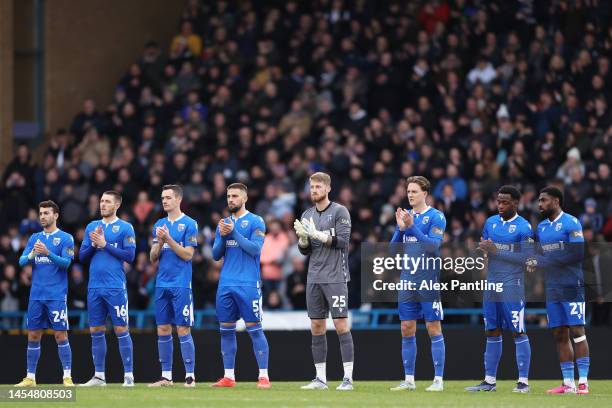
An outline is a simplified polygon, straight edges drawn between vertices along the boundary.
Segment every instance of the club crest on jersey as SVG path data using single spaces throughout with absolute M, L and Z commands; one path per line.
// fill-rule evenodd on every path
M 510 225 L 509 228 L 508 232 L 511 233 L 515 232 L 516 230 L 516 225 Z
M 332 215 L 330 214 L 328 215 L 327 216 L 328 222 L 331 222 L 332 220 Z
M 243 220 L 241 223 L 241 228 L 246 228 L 248 224 L 249 221 L 247 220 Z
M 117 225 L 112 227 L 112 232 L 115 233 L 119 232 L 120 226 Z
M 497 225 L 495 222 L 492 226 L 493 229 L 495 229 Z
M 429 216 L 425 216 L 423 219 L 422 223 L 425 224 L 427 224 L 430 218 Z
M 185 224 L 178 224 L 178 231 L 180 232 L 184 230 L 185 230 Z
M 61 240 L 61 238 L 57 237 L 59 238 L 53 238 L 53 241 L 52 242 L 54 246 L 58 246 L 60 244 Z
M 561 230 L 562 226 L 562 223 L 558 223 L 555 227 L 555 231 L 557 231 L 557 232 Z

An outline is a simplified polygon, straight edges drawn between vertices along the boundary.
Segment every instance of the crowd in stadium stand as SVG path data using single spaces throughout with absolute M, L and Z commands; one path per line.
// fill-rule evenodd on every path
M 266 309 L 305 308 L 305 260 L 298 252 L 291 223 L 310 205 L 307 180 L 310 173 L 321 170 L 332 175 L 332 198 L 349 208 L 352 219 L 350 306 L 360 306 L 360 242 L 387 242 L 395 226 L 394 208 L 406 207 L 405 178 L 420 174 L 432 180 L 432 205 L 444 211 L 447 218 L 446 242 L 477 242 L 485 219 L 496 212 L 495 192 L 503 183 L 518 186 L 523 194 L 519 212 L 534 224 L 538 221 L 537 200 L 539 189 L 553 183 L 565 191 L 564 209 L 582 220 L 586 241 L 612 241 L 612 66 L 612 8 L 609 1 L 514 1 L 492 2 L 475 0 L 431 1 L 320 0 L 314 1 L 190 1 L 167 51 L 154 41 L 145 44 L 143 52 L 118 82 L 110 105 L 102 106 L 88 99 L 70 124 L 51 135 L 43 159 L 34 161 L 27 145 L 20 145 L 2 177 L 0 220 L 0 302 L 2 311 L 26 309 L 32 267 L 19 268 L 17 261 L 28 235 L 38 230 L 36 203 L 51 198 L 61 206 L 60 227 L 74 234 L 78 247 L 86 224 L 97 217 L 100 193 L 113 188 L 124 194 L 119 216 L 133 223 L 137 234 L 137 258 L 127 273 L 131 309 L 150 308 L 156 268 L 148 259 L 153 222 L 163 215 L 160 205 L 160 186 L 178 182 L 185 187 L 183 210 L 200 223 L 200 245 L 193 259 L 195 308 L 212 307 L 221 266 L 210 259 L 215 226 L 226 213 L 226 185 L 239 180 L 250 187 L 247 208 L 265 218 L 268 231 L 261 257 Z M 77 258 L 70 269 L 69 309 L 86 307 L 87 269 Z M 595 323 L 609 323 L 609 305 L 596 305 Z

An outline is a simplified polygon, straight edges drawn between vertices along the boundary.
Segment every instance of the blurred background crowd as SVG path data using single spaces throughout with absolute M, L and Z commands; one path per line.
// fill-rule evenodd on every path
M 445 212 L 447 219 L 446 242 L 461 245 L 478 241 L 485 219 L 496 212 L 495 193 L 501 184 L 514 184 L 523 192 L 519 213 L 535 224 L 539 221 L 536 201 L 539 189 L 551 183 L 564 189 L 566 211 L 582 220 L 586 241 L 612 242 L 612 113 L 612 3 L 604 0 L 481 1 L 477 0 L 427 1 L 325 0 L 307 1 L 189 1 L 168 50 L 151 40 L 118 81 L 111 105 L 101 106 L 89 98 L 71 123 L 49 136 L 48 147 L 41 160 L 34 161 L 28 145 L 21 145 L 2 176 L 0 190 L 0 309 L 6 311 L 26 309 L 32 267 L 19 268 L 17 260 L 29 235 L 39 229 L 36 206 L 40 200 L 52 199 L 61 206 L 60 227 L 74 235 L 78 248 L 86 223 L 97 218 L 100 193 L 111 188 L 124 194 L 119 216 L 133 224 L 137 235 L 137 258 L 126 270 L 131 309 L 150 308 L 156 269 L 147 259 L 152 225 L 161 216 L 160 187 L 168 182 L 184 185 L 183 210 L 200 223 L 199 247 L 192 263 L 195 308 L 212 307 L 221 265 L 211 260 L 212 238 L 220 217 L 227 215 L 225 189 L 230 182 L 241 181 L 250 187 L 247 208 L 265 218 L 268 231 L 261 257 L 266 309 L 305 309 L 306 260 L 298 253 L 291 223 L 310 204 L 307 180 L 312 171 L 327 171 L 332 177 L 332 199 L 348 207 L 352 218 L 350 307 L 360 306 L 360 243 L 388 241 L 395 226 L 395 207 L 409 207 L 405 198 L 405 177 L 422 174 L 432 181 L 431 205 Z M 87 267 L 76 259 L 70 269 L 69 309 L 86 307 Z M 610 321 L 605 310 L 602 322 Z

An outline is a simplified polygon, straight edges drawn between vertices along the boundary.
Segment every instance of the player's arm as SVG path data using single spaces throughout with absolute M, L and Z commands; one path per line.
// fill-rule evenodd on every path
M 401 230 L 399 226 L 396 226 L 394 233 L 390 241 L 392 243 L 399 243 L 403 242 L 404 231 Z
M 176 255 L 184 261 L 188 261 L 192 259 L 197 245 L 197 224 L 193 223 L 189 223 L 186 227 L 186 230 L 184 236 L 183 241 L 180 243 L 174 240 L 167 231 L 166 237 L 166 241 L 170 249 L 174 251 Z
M 91 223 L 85 228 L 84 238 L 82 242 L 80 247 L 78 256 L 81 262 L 86 262 L 90 261 L 96 249 L 92 245 L 92 243 L 89 235 L 91 231 Z
M 153 228 L 153 232 L 152 233 L 153 237 L 152 246 L 150 252 L 150 260 L 151 262 L 155 262 L 160 259 L 160 254 L 162 246 L 163 245 L 159 240 L 156 232 L 157 224 L 155 224 Z
M 35 256 L 35 254 L 33 251 L 33 247 L 34 243 L 33 240 L 33 236 L 31 236 L 28 240 L 23 252 L 19 259 L 19 266 L 22 267 L 24 266 L 33 260 Z
M 123 241 L 121 248 L 106 244 L 102 247 L 113 256 L 121 261 L 130 263 L 134 261 L 135 255 L 135 233 L 133 228 L 130 224 L 128 231 L 124 233 Z
M 558 251 L 554 252 L 554 256 L 544 254 L 542 255 L 535 255 L 534 257 L 537 262 L 537 268 L 546 268 L 563 267 L 581 262 L 584 258 L 584 240 L 582 228 L 579 222 L 576 221 L 574 225 L 571 225 L 568 231 L 568 241 L 563 251 Z
M 72 261 L 74 254 L 74 241 L 71 236 L 63 241 L 65 241 L 62 247 L 62 252 L 58 255 L 52 252 L 45 248 L 46 253 L 42 253 L 45 255 L 54 263 L 61 269 L 67 269 Z
M 431 225 L 428 234 L 423 233 L 414 223 L 405 231 L 413 235 L 426 251 L 431 251 L 437 249 L 440 245 L 442 241 L 446 225 L 446 218 L 441 214 L 436 214 L 431 221 Z
M 351 222 L 350 215 L 347 209 L 342 206 L 336 213 L 335 226 L 325 244 L 330 246 L 333 248 L 340 248 L 344 249 L 348 248 L 350 242 L 351 230 Z
M 244 236 L 234 228 L 230 234 L 229 233 L 230 237 L 234 239 L 242 250 L 246 252 L 249 255 L 254 257 L 260 255 L 262 247 L 264 242 L 265 234 L 265 225 L 263 221 L 260 217 L 253 227 L 249 238 Z
M 226 243 L 227 237 L 221 235 L 218 226 L 216 229 L 215 238 L 212 249 L 212 253 L 214 261 L 219 261 L 225 254 Z
M 513 264 L 517 264 L 524 265 L 529 259 L 533 257 L 535 252 L 534 247 L 533 231 L 528 223 L 521 226 L 520 235 L 520 251 L 516 252 L 497 252 L 494 256 L 497 258 Z

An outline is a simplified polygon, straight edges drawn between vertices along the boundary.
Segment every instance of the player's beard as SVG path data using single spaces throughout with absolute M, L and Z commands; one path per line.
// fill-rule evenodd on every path
M 235 214 L 236 213 L 240 210 L 241 206 L 228 206 L 228 208 L 231 214 Z
M 320 202 L 324 200 L 325 198 L 325 196 L 323 195 L 315 196 L 311 195 L 311 201 L 315 204 Z
M 549 210 L 544 210 L 540 211 L 540 214 L 543 220 L 544 219 L 550 218 L 551 214 L 552 216 L 553 210 L 551 209 L 547 209 Z

